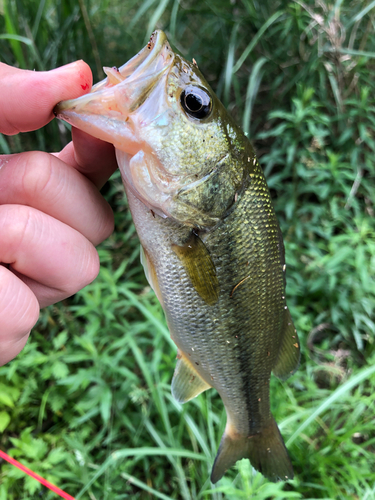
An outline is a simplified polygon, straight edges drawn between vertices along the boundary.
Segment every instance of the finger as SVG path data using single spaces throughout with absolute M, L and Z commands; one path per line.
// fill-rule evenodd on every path
M 94 280 L 99 271 L 99 259 L 95 248 L 82 234 L 63 223 L 33 208 L 20 205 L 2 205 L 0 209 L 0 262 L 10 264 L 12 269 L 51 289 L 55 290 L 52 295 L 40 294 L 40 290 L 34 290 L 41 307 L 56 302 L 73 294 Z
M 61 100 L 74 98 L 86 93 L 91 89 L 92 81 L 91 71 L 88 65 L 81 60 L 47 72 L 39 72 L 17 69 L 0 62 L 0 132 L 5 134 L 10 135 L 37 129 L 43 126 L 53 119 L 53 108 Z
M 0 205 L 11 204 L 27 205 L 47 214 L 80 232 L 96 246 L 112 233 L 114 225 L 113 214 L 109 205 L 90 181 L 80 173 L 52 155 L 40 152 L 29 152 L 20 154 L 7 156 L 0 171 Z
M 30 289 L 8 269 L 0 265 L 0 366 L 6 363 L 12 359 L 21 351 L 25 344 L 31 329 L 38 320 L 39 312 L 39 305 L 36 297 Z
M 100 189 L 117 168 L 117 162 L 113 145 L 93 137 L 80 130 L 73 127 L 72 132 L 73 141 L 66 146 L 60 153 L 58 157 L 82 173 L 88 178 Z
M 37 302 L 40 308 L 48 306 L 66 298 L 68 295 L 62 291 L 55 288 L 50 287 L 39 282 L 21 273 L 16 271 L 12 266 L 11 271 L 30 291 L 34 295 Z

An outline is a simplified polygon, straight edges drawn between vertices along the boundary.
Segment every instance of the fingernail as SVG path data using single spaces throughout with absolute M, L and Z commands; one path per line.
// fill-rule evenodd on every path
M 60 73 L 66 72 L 75 71 L 80 64 L 82 60 L 78 60 L 60 67 L 48 71 L 48 73 L 55 73 L 62 72 Z
M 92 76 L 91 71 L 88 65 L 82 60 L 78 60 L 64 66 L 48 71 L 50 72 L 54 82 L 62 79 L 72 79 L 75 83 L 79 85 L 83 92 L 89 92 L 92 86 Z M 78 97 L 81 94 L 76 95 L 66 96 L 69 98 Z

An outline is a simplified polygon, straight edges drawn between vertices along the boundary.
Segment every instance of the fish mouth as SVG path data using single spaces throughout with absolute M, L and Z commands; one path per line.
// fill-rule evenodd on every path
M 140 149 L 140 142 L 135 133 L 135 128 L 132 119 L 135 113 L 158 86 L 162 84 L 165 76 L 172 65 L 174 58 L 174 54 L 163 31 L 155 30 L 152 35 L 147 45 L 136 55 L 121 67 L 104 67 L 107 78 L 94 85 L 89 93 L 75 99 L 63 101 L 57 104 L 54 109 L 55 116 L 99 139 L 112 143 L 115 147 L 131 155 L 136 154 Z

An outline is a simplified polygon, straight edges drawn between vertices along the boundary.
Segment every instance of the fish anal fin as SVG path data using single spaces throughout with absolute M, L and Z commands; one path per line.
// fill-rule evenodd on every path
M 279 351 L 273 371 L 274 375 L 280 379 L 285 380 L 295 372 L 298 368 L 300 360 L 300 342 L 289 311 L 290 310 L 286 309 L 284 319 L 284 329 L 281 340 Z
M 162 306 L 163 306 L 162 296 L 159 285 L 155 268 L 153 263 L 145 249 L 141 244 L 140 253 L 140 258 L 142 266 L 143 266 L 146 278 L 149 284 L 154 291 L 158 299 Z
M 293 468 L 281 434 L 273 417 L 268 425 L 259 432 L 248 436 L 232 433 L 228 428 L 228 424 L 225 432 L 222 438 L 213 467 L 211 477 L 211 482 L 216 483 L 235 462 L 243 458 L 248 458 L 255 469 L 260 472 L 268 479 L 274 482 L 282 480 L 288 480 L 294 478 Z
M 190 361 L 179 350 L 177 358 L 178 358 L 172 381 L 172 394 L 178 403 L 185 403 L 211 387 L 210 385 L 205 382 L 195 369 Z
M 192 232 L 189 238 L 184 245 L 172 245 L 172 249 L 182 263 L 195 289 L 202 299 L 209 305 L 213 305 L 217 302 L 219 295 L 219 285 L 215 267 L 210 254 L 204 243 L 195 232 Z

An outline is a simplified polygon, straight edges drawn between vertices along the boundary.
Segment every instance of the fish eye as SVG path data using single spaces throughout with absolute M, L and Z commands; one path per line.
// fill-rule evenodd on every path
M 180 98 L 181 104 L 184 110 L 192 117 L 200 119 L 205 118 L 210 114 L 212 107 L 212 101 L 210 96 L 208 92 L 199 87 L 193 86 L 187 86 L 182 92 Z

